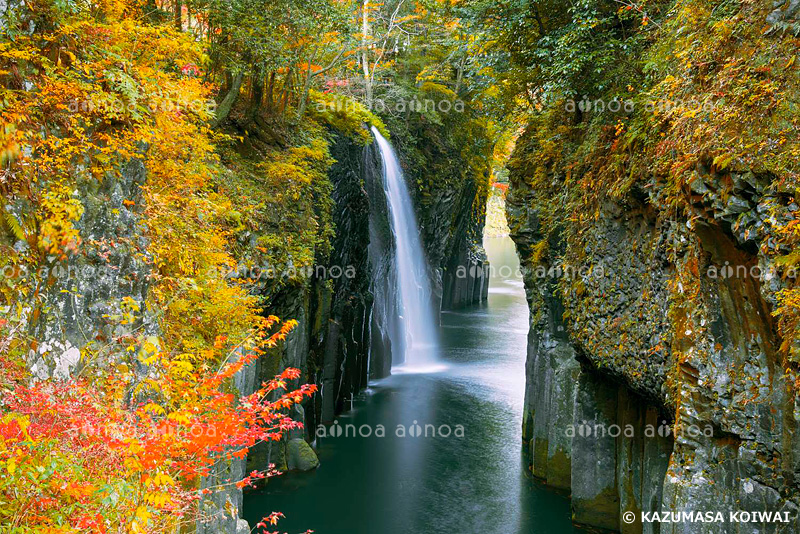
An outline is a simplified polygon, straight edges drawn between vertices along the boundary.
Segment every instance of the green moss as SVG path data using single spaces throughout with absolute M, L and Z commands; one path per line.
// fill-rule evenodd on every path
M 619 500 L 615 488 L 605 488 L 602 492 L 592 499 L 581 499 L 577 498 L 573 495 L 572 499 L 573 521 L 579 524 L 584 524 L 599 528 L 616 531 L 619 527 Z
M 547 485 L 559 489 L 569 489 L 571 486 L 571 459 L 563 449 L 557 448 L 553 454 L 549 456 L 547 466 Z
M 342 95 L 331 93 L 322 93 L 318 91 L 312 90 L 309 95 L 310 102 L 308 115 L 318 123 L 327 125 L 339 132 L 367 145 L 373 141 L 373 136 L 367 127 L 372 126 L 376 127 L 384 137 L 389 138 L 390 134 L 382 120 L 359 102 Z
M 285 441 L 281 441 L 277 442 L 269 442 L 270 450 L 269 463 L 275 464 L 275 469 L 281 472 L 286 472 L 288 469 L 287 447 Z
M 632 271 L 598 289 L 578 278 L 559 280 L 556 296 L 565 304 L 564 318 L 572 337 L 599 367 L 622 373 L 633 383 L 663 379 L 659 367 L 671 353 L 674 361 L 681 357 L 683 344 L 696 343 L 702 329 L 697 324 L 702 311 L 696 239 L 686 221 L 705 217 L 712 226 L 718 224 L 720 209 L 710 207 L 741 193 L 735 189 L 737 181 L 756 185 L 751 201 L 775 221 L 753 230 L 763 262 L 776 261 L 785 269 L 796 261 L 800 238 L 791 228 L 795 215 L 787 215 L 787 206 L 797 197 L 800 155 L 800 70 L 797 59 L 800 39 L 790 33 L 764 32 L 764 23 L 772 7 L 758 2 L 678 0 L 664 4 L 658 24 L 634 30 L 649 37 L 632 42 L 639 51 L 636 68 L 621 78 L 615 68 L 603 71 L 590 100 L 619 97 L 632 103 L 628 110 L 569 112 L 564 98 L 547 101 L 533 113 L 510 162 L 511 195 L 523 195 L 529 209 L 509 223 L 513 231 L 529 231 L 529 216 L 536 224 L 526 260 L 532 264 L 589 267 L 598 257 L 610 229 L 603 224 L 614 216 L 613 210 L 651 210 L 641 218 L 655 222 L 652 234 L 633 239 L 627 253 L 618 257 L 618 268 L 628 264 L 659 266 L 666 258 L 676 268 L 669 283 L 652 284 L 654 276 Z M 785 281 L 792 288 L 775 294 L 780 329 L 789 360 L 800 336 L 800 289 L 793 280 Z M 756 217 L 755 210 L 748 210 L 731 220 L 734 232 Z M 636 294 L 621 286 L 631 276 L 646 282 Z M 700 177 L 708 186 L 708 193 L 698 193 L 690 187 Z M 654 341 L 642 325 L 655 328 L 663 335 Z M 613 295 L 626 291 L 625 309 Z M 692 340 L 681 338 L 686 331 L 694 332 Z M 669 305 L 668 319 L 664 319 L 664 302 Z M 601 328 L 597 318 L 608 320 Z
M 289 440 L 286 446 L 287 466 L 289 470 L 308 471 L 312 470 L 319 466 L 320 462 L 315 452 L 305 440 L 298 438 Z
M 532 467 L 534 476 L 546 480 L 549 474 L 548 453 L 549 441 L 546 439 L 534 437 L 532 441 Z
M 217 179 L 217 186 L 232 202 L 237 209 L 228 213 L 229 228 L 236 238 L 234 254 L 241 267 L 257 267 L 263 270 L 263 276 L 270 276 L 270 285 L 277 289 L 284 284 L 303 283 L 307 278 L 303 271 L 329 256 L 334 230 L 332 220 L 332 186 L 328 177 L 328 170 L 333 162 L 324 130 L 310 123 L 287 147 L 269 146 L 257 149 L 239 143 L 220 148 L 226 171 Z M 271 274 L 265 269 L 274 269 Z

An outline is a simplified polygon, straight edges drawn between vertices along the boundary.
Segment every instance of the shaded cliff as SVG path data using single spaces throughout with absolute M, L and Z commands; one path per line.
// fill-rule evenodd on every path
M 603 206 L 596 223 L 580 227 L 580 241 L 565 242 L 562 230 L 544 225 L 539 217 L 543 199 L 525 186 L 526 167 L 516 166 L 508 206 L 513 236 L 526 268 L 525 279 L 532 313 L 524 436 L 530 443 L 533 473 L 552 485 L 572 490 L 574 519 L 581 523 L 631 532 L 618 518 L 620 513 L 659 510 L 766 510 L 791 512 L 792 524 L 779 531 L 793 532 L 797 524 L 797 401 L 791 373 L 777 356 L 779 342 L 763 283 L 750 275 L 761 259 L 714 220 L 694 222 L 694 228 L 681 234 L 694 248 L 678 261 L 691 262 L 690 273 L 705 273 L 692 288 L 679 274 L 685 266 L 673 263 L 667 251 L 671 230 L 687 227 L 685 221 L 664 221 L 646 200 L 633 196 Z M 634 437 L 601 435 L 581 425 L 632 425 Z M 686 325 L 685 294 L 693 307 L 692 326 Z M 736 532 L 733 526 L 722 526 L 702 532 Z M 523 139 L 517 157 L 528 149 Z M 630 468 L 631 453 L 640 468 Z
M 793 2 L 776 2 L 774 7 L 745 3 L 719 10 L 691 2 L 673 2 L 649 41 L 630 41 L 641 50 L 645 72 L 634 69 L 593 88 L 599 92 L 578 102 L 568 99 L 554 100 L 533 116 L 512 157 L 508 212 L 511 231 L 526 269 L 525 280 L 532 313 L 524 436 L 530 447 L 533 473 L 552 485 L 571 490 L 575 522 L 626 532 L 795 532 L 799 529 L 800 479 L 795 311 L 797 245 L 788 229 L 797 224 L 796 171 L 789 158 L 797 151 L 793 141 L 779 141 L 796 118 L 788 111 L 797 100 L 796 37 L 778 28 L 797 19 Z M 726 519 L 721 523 L 626 523 L 624 512 L 659 511 L 673 512 L 720 511 Z M 789 522 L 730 522 L 727 515 L 738 510 L 780 512 Z M 774 87 L 773 100 L 746 100 L 747 88 L 760 83 Z M 631 424 L 632 436 L 597 434 L 611 426 Z M 709 60 L 700 67 L 673 55 L 674 50 Z M 773 62 L 785 59 L 784 68 L 761 68 L 768 47 Z M 762 52 L 747 55 L 743 48 L 752 44 Z M 617 109 L 607 106 L 621 95 Z
M 312 443 L 318 425 L 331 423 L 341 413 L 348 410 L 353 397 L 366 386 L 369 379 L 389 376 L 393 360 L 392 331 L 399 328 L 400 314 L 396 308 L 397 279 L 394 261 L 395 252 L 389 222 L 381 157 L 376 148 L 359 132 L 355 135 L 330 129 L 327 133 L 330 159 L 320 200 L 307 204 L 320 221 L 330 221 L 330 239 L 316 245 L 313 263 L 306 276 L 273 277 L 258 286 L 267 300 L 270 313 L 297 320 L 299 324 L 276 352 L 255 365 L 254 378 L 263 380 L 286 367 L 301 368 L 305 380 L 319 385 L 319 393 L 292 417 L 304 423 L 305 432 L 296 431 L 283 442 L 259 445 L 248 456 L 248 469 L 262 469 L 271 462 L 282 470 L 315 468 L 317 464 L 314 452 L 305 442 Z M 485 300 L 488 283 L 481 268 L 486 262 L 480 241 L 485 210 L 486 186 L 479 171 L 478 177 L 463 171 L 463 162 L 451 146 L 448 163 L 435 178 L 420 173 L 418 168 L 406 167 L 406 178 L 416 202 L 415 209 L 421 228 L 436 229 L 434 240 L 425 244 L 434 277 L 437 309 L 446 305 L 441 301 L 443 292 L 449 307 Z M 247 242 L 265 241 L 271 226 L 261 223 Z M 420 189 L 434 186 L 436 201 L 430 205 L 422 203 Z M 441 275 L 448 267 L 453 273 L 443 288 Z M 441 220 L 453 220 L 453 227 L 437 229 Z M 439 135 L 439 128 L 417 133 L 421 135 Z M 424 137 L 416 141 L 427 147 L 432 142 Z M 434 163 L 442 154 L 425 154 Z M 291 460 L 301 452 L 302 461 Z
M 303 425 L 278 442 L 260 443 L 249 452 L 247 471 L 265 469 L 271 463 L 280 471 L 314 469 L 319 463 L 311 446 L 317 424 L 331 422 L 335 416 L 348 408 L 351 397 L 367 385 L 370 361 L 377 368 L 389 368 L 380 354 L 371 357 L 370 346 L 372 311 L 372 269 L 368 256 L 370 203 L 364 184 L 380 174 L 380 165 L 360 125 L 346 131 L 323 128 L 314 130 L 311 145 L 297 145 L 291 132 L 281 132 L 284 146 L 261 142 L 259 136 L 227 152 L 228 173 L 221 183 L 236 194 L 243 212 L 251 214 L 241 220 L 237 233 L 240 253 L 238 271 L 231 274 L 251 285 L 251 290 L 261 296 L 268 312 L 298 322 L 283 343 L 255 362 L 240 381 L 246 392 L 288 367 L 300 369 L 302 382 L 316 384 L 319 393 L 289 415 Z M 301 179 L 287 190 L 287 175 L 298 173 Z
M 477 113 L 473 110 L 456 106 L 450 112 L 424 110 L 388 118 L 387 122 L 414 200 L 424 246 L 428 256 L 438 308 L 451 309 L 485 301 L 488 293 L 487 260 L 483 245 L 483 237 L 492 161 L 492 144 L 486 125 L 474 118 Z M 427 103 L 452 99 L 456 96 L 437 84 L 421 84 L 415 98 Z

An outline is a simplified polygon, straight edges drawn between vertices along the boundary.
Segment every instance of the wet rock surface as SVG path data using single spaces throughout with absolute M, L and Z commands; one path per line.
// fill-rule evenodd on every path
M 523 262 L 531 317 L 524 439 L 528 440 L 533 474 L 555 487 L 571 489 L 575 522 L 623 532 L 716 533 L 796 532 L 800 528 L 796 511 L 800 498 L 797 427 L 800 411 L 792 384 L 794 375 L 782 363 L 772 311 L 781 283 L 777 277 L 752 275 L 754 265 L 766 274 L 771 268 L 762 247 L 780 246 L 769 237 L 770 217 L 781 217 L 790 203 L 781 192 L 767 187 L 771 180 L 750 172 L 732 172 L 721 177 L 699 168 L 691 187 L 697 194 L 695 220 L 673 220 L 653 210 L 648 194 L 634 193 L 602 207 L 596 220 L 578 229 L 542 227 L 540 197 L 526 185 L 524 168 L 515 168 L 507 209 L 512 234 Z M 725 522 L 709 524 L 687 521 L 663 524 L 621 521 L 625 512 L 668 512 L 722 512 Z M 730 511 L 789 512 L 789 523 L 729 521 Z M 615 425 L 621 429 L 617 438 L 597 433 Z M 572 273 L 541 274 L 555 266 Z M 553 448 L 554 436 L 561 436 L 561 446 Z M 554 448 L 565 452 L 555 461 Z M 563 475 L 568 464 L 571 477 Z
M 383 181 L 381 158 L 376 146 L 365 146 L 347 137 L 333 134 L 331 154 L 335 161 L 328 174 L 332 185 L 333 221 L 336 229 L 331 255 L 324 265 L 327 277 L 313 276 L 303 286 L 290 286 L 270 295 L 270 312 L 282 317 L 295 318 L 299 323 L 277 354 L 258 362 L 254 371 L 259 380 L 266 380 L 287 366 L 302 369 L 304 380 L 318 384 L 319 394 L 291 416 L 304 423 L 305 430 L 278 443 L 259 445 L 250 452 L 247 469 L 264 469 L 270 462 L 289 470 L 315 467 L 313 448 L 303 449 L 307 461 L 293 463 L 288 444 L 301 436 L 311 444 L 318 425 L 332 423 L 339 414 L 348 410 L 354 396 L 366 387 L 368 379 L 383 378 L 390 374 L 394 354 L 404 348 L 391 345 L 392 332 L 400 328 L 401 314 L 394 306 L 397 283 L 393 265 L 394 252 Z M 436 307 L 457 307 L 485 300 L 488 290 L 488 276 L 484 276 L 485 253 L 479 243 L 485 210 L 485 197 L 480 196 L 472 180 L 459 176 L 441 190 L 442 199 L 432 211 L 416 211 L 422 228 L 434 228 L 440 219 L 456 218 L 460 233 L 444 233 L 434 241 L 424 243 L 432 269 Z M 442 278 L 446 256 L 451 265 L 478 266 L 454 282 L 455 278 Z M 415 178 L 406 177 L 413 192 Z M 443 254 L 444 249 L 451 251 L 453 256 Z
M 242 491 L 231 484 L 253 470 L 266 470 L 271 463 L 280 471 L 308 471 L 320 465 L 312 445 L 317 425 L 331 422 L 348 407 L 354 396 L 366 386 L 369 379 L 385 377 L 391 372 L 392 354 L 403 347 L 391 347 L 389 332 L 398 326 L 399 314 L 391 305 L 395 283 L 380 156 L 374 147 L 332 132 L 329 152 L 335 161 L 327 174 L 330 182 L 330 212 L 335 228 L 329 255 L 315 264 L 312 275 L 298 281 L 264 282 L 255 289 L 268 299 L 270 314 L 299 322 L 284 342 L 262 358 L 244 367 L 233 379 L 239 395 L 251 394 L 262 383 L 290 366 L 302 370 L 301 383 L 317 383 L 320 393 L 302 406 L 295 407 L 289 415 L 304 424 L 281 441 L 255 446 L 246 460 L 221 461 L 201 483 L 202 488 L 215 488 L 199 502 L 202 518 L 196 525 L 198 533 L 238 533 L 249 529 L 241 519 Z M 80 183 L 77 193 L 85 211 L 76 225 L 82 239 L 82 250 L 71 257 L 69 265 L 53 275 L 47 312 L 38 321 L 38 350 L 31 355 L 29 364 L 39 377 L 66 377 L 80 370 L 80 353 L 98 342 L 111 366 L 115 360 L 113 341 L 135 331 L 157 345 L 159 330 L 146 305 L 151 269 L 142 217 L 145 209 L 141 189 L 147 182 L 147 169 L 135 158 L 127 163 L 118 177 L 110 176 L 99 182 L 91 177 Z M 470 178 L 459 175 L 440 190 L 440 198 L 432 209 L 419 213 L 421 227 L 434 228 L 444 219 L 455 221 L 449 230 L 426 244 L 436 288 L 436 304 L 452 307 L 485 300 L 489 280 L 476 268 L 457 281 L 442 275 L 446 265 L 482 266 L 487 262 L 479 242 L 485 201 Z M 121 324 L 107 319 L 125 312 L 120 306 L 134 306 L 141 310 L 133 324 Z M 244 237 L 245 248 L 256 242 L 257 234 Z

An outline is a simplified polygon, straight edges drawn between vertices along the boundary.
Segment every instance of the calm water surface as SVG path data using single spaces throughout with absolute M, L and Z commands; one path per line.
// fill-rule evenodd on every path
M 385 437 L 328 437 L 317 440 L 321 466 L 316 471 L 271 479 L 266 490 L 245 496 L 244 514 L 252 526 L 274 510 L 287 515 L 279 524 L 280 532 L 295 534 L 312 529 L 318 534 L 532 534 L 564 534 L 573 532 L 568 500 L 531 480 L 521 450 L 521 419 L 524 389 L 528 312 L 521 279 L 492 277 L 488 305 L 442 314 L 442 356 L 448 368 L 441 373 L 397 375 L 374 383 L 354 400 L 354 409 L 338 418 L 339 425 L 385 427 Z M 503 265 L 514 268 L 518 265 L 512 241 L 507 238 L 492 238 L 485 242 L 496 276 Z M 436 436 L 409 436 L 414 425 L 434 425 Z M 454 431 L 463 426 L 463 437 L 438 435 L 445 424 Z M 397 437 L 398 424 L 407 431 L 406 437 Z

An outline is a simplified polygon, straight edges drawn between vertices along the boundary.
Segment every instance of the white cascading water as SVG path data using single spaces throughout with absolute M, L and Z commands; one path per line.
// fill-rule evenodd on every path
M 384 190 L 386 194 L 392 231 L 395 245 L 395 263 L 398 289 L 397 293 L 398 309 L 402 310 L 401 331 L 405 338 L 403 343 L 398 343 L 393 339 L 393 346 L 405 346 L 404 364 L 394 369 L 400 372 L 432 372 L 442 368 L 437 365 L 438 355 L 438 342 L 437 329 L 431 298 L 431 286 L 428 276 L 427 261 L 421 244 L 420 235 L 411 200 L 399 163 L 392 146 L 380 133 L 376 128 L 372 126 L 372 131 L 377 141 L 383 163 Z

